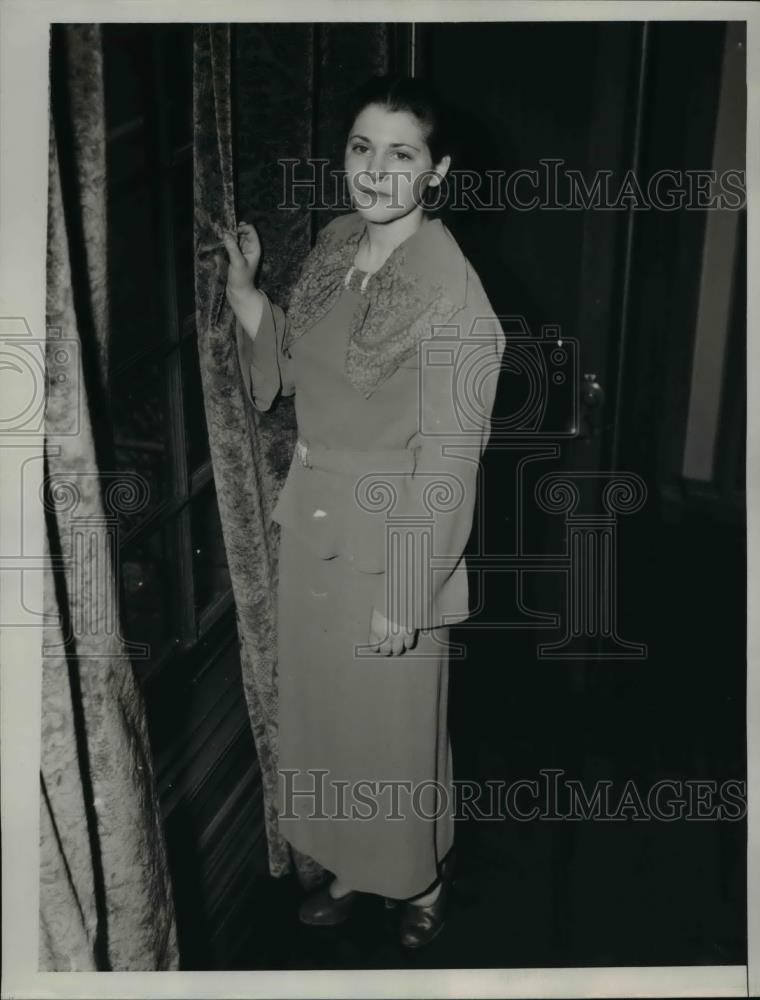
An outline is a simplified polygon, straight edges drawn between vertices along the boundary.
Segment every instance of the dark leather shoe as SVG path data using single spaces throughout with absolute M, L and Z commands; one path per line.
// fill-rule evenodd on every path
M 430 943 L 443 929 L 449 896 L 451 888 L 450 879 L 442 878 L 440 883 L 441 887 L 437 897 L 432 903 L 425 905 L 420 905 L 410 902 L 405 903 L 402 911 L 399 929 L 401 946 L 410 949 L 418 949 Z
M 432 903 L 422 906 L 409 902 L 405 902 L 401 915 L 399 930 L 400 934 L 400 942 L 404 948 L 415 949 L 420 948 L 430 943 L 443 929 L 454 873 L 454 854 L 451 850 L 440 867 L 439 881 L 441 886 L 438 896 Z
M 314 891 L 304 900 L 299 908 L 298 915 L 301 922 L 309 925 L 330 926 L 340 924 L 350 916 L 355 902 L 360 894 L 358 891 L 351 891 L 336 899 L 329 893 L 327 884 Z

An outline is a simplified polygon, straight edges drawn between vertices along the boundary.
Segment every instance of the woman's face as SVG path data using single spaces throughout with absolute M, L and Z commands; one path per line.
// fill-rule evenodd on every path
M 421 124 L 415 116 L 404 111 L 390 111 L 380 105 L 371 104 L 364 108 L 356 119 L 349 133 L 345 154 L 345 169 L 352 203 L 361 216 L 373 222 L 384 223 L 407 214 L 422 202 L 424 190 L 430 183 L 437 184 L 447 171 L 450 161 L 448 155 L 438 164 L 433 164 Z

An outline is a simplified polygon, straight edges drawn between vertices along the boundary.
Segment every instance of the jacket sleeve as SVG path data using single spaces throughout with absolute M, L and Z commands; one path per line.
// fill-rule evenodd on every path
M 268 411 L 280 389 L 283 396 L 292 396 L 295 392 L 291 356 L 282 347 L 288 321 L 284 310 L 259 289 L 264 299 L 262 315 L 255 337 L 251 336 L 243 327 L 239 320 L 235 317 L 235 332 L 238 358 L 247 394 L 253 405 L 260 411 Z
M 466 601 L 466 572 L 464 553 L 472 528 L 478 482 L 479 462 L 491 434 L 491 418 L 505 341 L 500 322 L 493 314 L 477 316 L 471 307 L 464 307 L 448 322 L 446 337 L 421 354 L 415 414 L 418 441 L 414 473 L 396 477 L 391 487 L 396 502 L 387 515 L 385 535 L 385 572 L 378 575 L 374 606 L 392 622 L 410 628 L 428 629 L 446 624 L 441 613 L 452 614 L 451 599 L 441 600 L 445 590 L 458 604 L 453 620 L 464 620 L 469 612 L 457 613 Z M 455 572 L 460 579 L 446 588 Z

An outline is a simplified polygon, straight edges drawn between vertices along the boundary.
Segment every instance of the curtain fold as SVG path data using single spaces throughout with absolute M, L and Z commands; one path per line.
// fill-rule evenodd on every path
M 48 210 L 46 388 L 44 471 L 45 550 L 44 609 L 41 737 L 40 912 L 40 971 L 145 971 L 178 969 L 179 959 L 175 919 L 143 702 L 119 623 L 116 532 L 119 514 L 140 499 L 140 480 L 104 469 L 108 356 L 108 301 L 106 277 L 106 144 L 101 42 L 98 25 L 63 26 L 51 46 L 56 71 L 51 88 Z
M 199 247 L 216 242 L 218 225 L 234 230 L 237 224 L 233 178 L 231 78 L 232 64 L 230 25 L 202 25 L 194 27 L 194 177 L 196 269 L 195 281 L 198 345 L 205 409 L 219 510 L 236 609 L 243 683 L 262 778 L 264 815 L 270 873 L 278 877 L 293 869 L 289 846 L 279 832 L 276 813 L 277 766 L 276 593 L 277 586 L 276 525 L 269 520 L 279 480 L 267 457 L 258 424 L 245 397 L 235 349 L 233 315 L 225 299 L 226 254 L 223 248 L 213 254 L 197 253 Z M 298 874 L 307 885 L 322 873 L 306 859 L 295 857 Z
M 218 502 L 236 606 L 243 683 L 262 777 L 270 874 L 277 877 L 294 870 L 303 886 L 310 887 L 323 879 L 324 868 L 289 845 L 279 831 L 276 812 L 278 746 L 277 723 L 277 594 L 279 525 L 269 519 L 290 463 L 297 431 L 292 400 L 284 399 L 269 412 L 260 416 L 247 401 L 235 349 L 233 316 L 224 296 L 227 266 L 224 248 L 213 254 L 196 252 L 217 240 L 217 224 L 233 230 L 239 219 L 253 222 L 262 238 L 263 258 L 258 281 L 275 302 L 286 308 L 290 290 L 320 226 L 346 206 L 315 213 L 304 208 L 282 210 L 283 177 L 278 159 L 297 159 L 296 174 L 301 179 L 309 173 L 308 157 L 328 158 L 327 191 L 322 191 L 317 168 L 315 198 L 330 197 L 329 169 L 343 168 L 341 117 L 344 96 L 369 75 L 387 70 L 392 35 L 384 24 L 247 24 L 199 25 L 194 28 L 194 171 L 197 329 L 204 398 Z M 308 192 L 302 188 L 296 203 L 308 204 Z

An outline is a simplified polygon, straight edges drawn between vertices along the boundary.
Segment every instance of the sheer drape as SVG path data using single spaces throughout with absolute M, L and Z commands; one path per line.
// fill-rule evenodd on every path
M 65 26 L 54 38 L 49 157 L 47 280 L 47 404 L 45 420 L 45 549 L 51 559 L 44 580 L 44 610 L 49 627 L 44 628 L 41 744 L 40 969 L 47 971 L 168 970 L 178 968 L 176 928 L 158 804 L 155 792 L 144 707 L 128 653 L 120 636 L 114 528 L 120 511 L 139 500 L 139 480 L 109 473 L 105 405 L 109 328 L 106 277 L 106 162 L 102 54 L 98 26 Z

